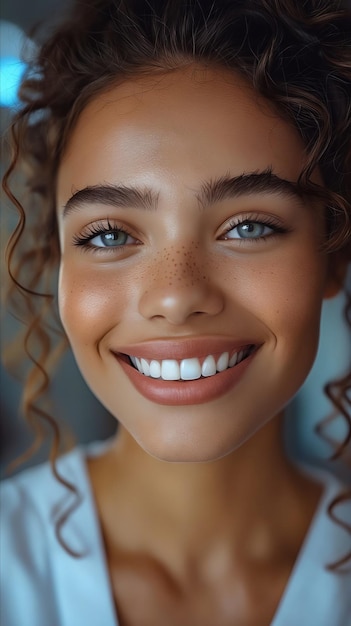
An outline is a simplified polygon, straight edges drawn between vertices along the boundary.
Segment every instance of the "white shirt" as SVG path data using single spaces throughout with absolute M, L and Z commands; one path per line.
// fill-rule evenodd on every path
M 87 449 L 77 448 L 59 460 L 60 472 L 76 485 L 83 498 L 78 507 L 68 518 L 62 529 L 62 536 L 72 549 L 84 555 L 80 558 L 71 557 L 60 545 L 55 535 L 55 518 L 74 501 L 52 475 L 49 463 L 27 470 L 1 484 L 1 597 L 1 626 L 118 626 L 103 544 L 86 467 L 86 455 L 94 452 L 94 446 Z M 348 534 L 327 516 L 326 509 L 333 497 L 340 492 L 341 486 L 337 480 L 324 472 L 313 472 L 325 485 L 324 494 L 318 507 L 271 626 L 351 626 L 351 567 L 347 574 L 329 572 L 323 566 L 345 555 L 350 548 Z

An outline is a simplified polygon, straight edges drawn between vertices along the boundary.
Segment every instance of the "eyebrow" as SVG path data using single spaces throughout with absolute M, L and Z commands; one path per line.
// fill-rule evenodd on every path
M 66 203 L 63 210 L 63 217 L 87 204 L 99 204 L 111 206 L 143 208 L 148 210 L 157 208 L 158 199 L 158 195 L 151 190 L 147 189 L 139 189 L 122 185 L 109 184 L 89 186 L 75 192 Z
M 207 181 L 202 184 L 200 192 L 195 194 L 201 208 L 205 208 L 220 201 L 245 195 L 272 193 L 301 200 L 302 194 L 297 184 L 282 178 L 272 172 L 271 167 L 263 171 L 256 171 L 233 177 L 229 173 L 221 177 Z M 159 194 L 150 189 L 111 184 L 88 186 L 75 192 L 64 205 L 63 212 L 63 217 L 87 204 L 96 204 L 128 208 L 134 208 L 150 210 L 155 210 L 158 204 Z
M 262 194 L 270 193 L 301 200 L 302 194 L 297 183 L 286 180 L 273 173 L 272 168 L 268 168 L 262 172 L 256 171 L 249 173 L 244 173 L 236 177 L 232 177 L 228 174 L 222 177 L 203 183 L 200 193 L 196 197 L 203 208 L 220 201 L 245 195 Z

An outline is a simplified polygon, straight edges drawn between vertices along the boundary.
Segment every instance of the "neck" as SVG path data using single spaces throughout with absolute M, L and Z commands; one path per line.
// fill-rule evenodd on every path
M 284 453 L 281 440 L 281 418 L 273 420 L 246 443 L 233 453 L 215 461 L 202 463 L 172 463 L 158 460 L 143 451 L 125 430 L 121 429 L 110 458 L 118 462 L 125 484 L 145 494 L 145 498 L 159 513 L 163 513 L 176 522 L 187 524 L 200 518 L 210 510 L 216 509 L 220 518 L 230 506 L 236 513 L 234 518 L 238 518 L 238 502 L 241 509 L 261 507 L 262 500 L 267 501 L 267 493 L 283 486 L 293 468 Z
M 248 558 L 248 554 L 242 554 L 244 545 L 260 557 L 271 556 L 273 542 L 277 551 L 288 526 L 293 527 L 300 543 L 308 525 L 318 497 L 313 484 L 313 494 L 306 481 L 286 458 L 282 445 L 281 416 L 277 416 L 238 450 L 219 460 L 206 463 L 171 463 L 157 460 L 142 450 L 122 427 L 113 446 L 106 455 L 99 460 L 91 462 L 89 467 L 102 523 L 107 541 L 132 549 L 148 550 L 164 559 L 165 554 L 181 550 L 194 560 L 206 554 L 229 545 L 239 558 Z

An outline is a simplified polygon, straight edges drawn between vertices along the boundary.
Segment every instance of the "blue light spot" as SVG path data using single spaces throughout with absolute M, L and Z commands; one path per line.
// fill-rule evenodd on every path
M 26 68 L 26 64 L 15 57 L 5 57 L 0 59 L 0 105 L 4 107 L 14 107 L 19 103 L 18 92 L 21 81 Z

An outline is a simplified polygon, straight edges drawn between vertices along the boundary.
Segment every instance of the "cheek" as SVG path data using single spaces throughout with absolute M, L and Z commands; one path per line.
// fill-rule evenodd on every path
M 125 312 L 128 299 L 128 285 L 124 280 L 120 280 L 116 274 L 109 276 L 106 272 L 93 270 L 89 268 L 76 268 L 62 262 L 60 270 L 59 285 L 59 308 L 61 320 L 69 340 L 74 349 L 78 349 L 83 346 L 90 346 L 96 342 L 114 326 L 119 323 Z
M 285 358 L 305 360 L 311 366 L 317 347 L 319 334 L 319 325 L 326 280 L 326 262 L 324 257 L 318 253 L 293 254 L 287 249 L 284 255 L 277 255 L 277 258 L 267 257 L 267 262 L 261 257 L 259 266 L 254 260 L 247 261 L 241 272 L 233 269 L 232 280 L 233 288 L 232 297 L 242 304 L 248 317 L 265 327 L 267 334 L 274 340 L 275 348 Z
M 318 322 L 320 315 L 323 298 L 325 279 L 325 274 L 322 259 L 316 260 L 312 258 L 308 264 L 302 258 L 297 267 L 290 264 L 282 265 L 276 272 L 272 272 L 271 287 L 269 294 L 272 304 L 271 308 L 272 324 L 282 333 L 286 334 L 288 341 L 289 335 L 302 334 L 304 339 L 308 340 L 307 330 L 313 334 L 314 330 L 318 333 Z

